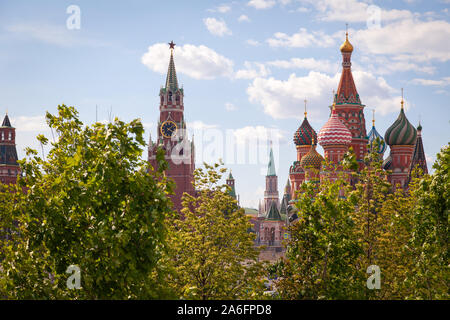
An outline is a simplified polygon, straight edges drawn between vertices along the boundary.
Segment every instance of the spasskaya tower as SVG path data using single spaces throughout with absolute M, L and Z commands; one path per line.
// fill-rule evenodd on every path
M 168 162 L 168 168 L 166 171 L 166 175 L 174 180 L 176 184 L 175 195 L 172 196 L 175 210 L 180 211 L 182 207 L 181 200 L 183 193 L 194 194 L 193 179 L 193 174 L 195 167 L 195 153 L 193 139 L 189 142 L 186 129 L 186 124 L 184 118 L 184 91 L 178 85 L 173 54 L 175 46 L 173 41 L 169 43 L 170 49 L 170 57 L 165 86 L 160 89 L 160 102 L 159 109 L 160 115 L 157 130 L 157 139 L 154 143 L 150 137 L 148 153 L 148 160 L 153 167 L 157 167 L 156 156 L 156 151 L 158 147 L 162 147 L 166 153 L 165 157 Z

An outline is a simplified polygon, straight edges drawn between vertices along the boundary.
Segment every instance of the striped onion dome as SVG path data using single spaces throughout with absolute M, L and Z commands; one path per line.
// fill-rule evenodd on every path
M 417 131 L 415 127 L 410 123 L 406 117 L 403 107 L 402 107 L 399 115 L 397 119 L 387 130 L 385 134 L 385 140 L 388 145 L 414 145 L 416 141 Z
M 378 148 L 377 153 L 382 154 L 384 153 L 387 147 L 385 142 L 383 138 L 377 131 L 374 125 L 372 128 L 369 133 L 367 137 L 368 141 L 369 150 L 372 150 L 372 147 L 375 142 L 376 139 L 379 139 L 379 144 Z
M 390 155 L 383 161 L 382 168 L 385 170 L 390 170 L 392 165 L 392 156 Z
M 322 162 L 324 159 L 316 150 L 315 144 L 313 142 L 309 151 L 309 152 L 301 158 L 300 164 L 303 169 L 309 168 L 320 169 L 322 164 Z
M 331 116 L 325 125 L 323 126 L 318 135 L 318 141 L 321 146 L 334 145 L 349 145 L 352 140 L 352 135 L 348 128 L 344 125 L 338 117 L 337 113 L 333 105 L 333 108 Z
M 295 145 L 299 146 L 304 145 L 311 145 L 313 137 L 316 142 L 317 140 L 317 134 L 313 128 L 312 128 L 307 119 L 306 115 L 301 125 L 294 134 L 294 138 L 293 138 Z

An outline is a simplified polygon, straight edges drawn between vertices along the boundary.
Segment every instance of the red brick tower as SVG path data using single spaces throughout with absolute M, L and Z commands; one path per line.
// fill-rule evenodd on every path
M 166 152 L 166 159 L 170 165 L 165 174 L 174 180 L 176 184 L 175 195 L 171 198 L 177 211 L 181 211 L 181 198 L 184 192 L 193 195 L 194 189 L 192 184 L 193 180 L 193 174 L 195 167 L 195 153 L 193 140 L 189 141 L 186 130 L 186 125 L 184 119 L 184 93 L 183 88 L 179 88 L 178 83 L 173 55 L 175 45 L 173 41 L 169 44 L 171 52 L 167 76 L 165 86 L 160 89 L 160 104 L 159 108 L 160 114 L 157 133 L 157 141 L 154 143 L 150 138 L 148 153 L 148 160 L 153 167 L 157 167 L 156 158 L 156 148 L 163 147 Z
M 17 162 L 18 158 L 16 149 L 15 138 L 15 129 L 11 125 L 8 115 L 6 115 L 0 128 L 0 183 L 9 184 L 13 184 L 17 182 L 17 177 L 20 173 L 20 168 Z
M 267 174 L 266 177 L 266 186 L 264 194 L 264 206 L 262 209 L 264 214 L 268 212 L 272 205 L 273 202 L 278 211 L 280 207 L 279 198 L 278 185 L 277 176 L 275 170 L 275 165 L 274 161 L 272 147 L 270 150 L 270 155 Z
M 362 169 L 364 157 L 367 151 L 367 146 L 368 140 L 366 134 L 366 130 L 364 114 L 364 105 L 362 104 L 353 79 L 351 68 L 351 56 L 353 51 L 353 47 L 348 40 L 348 32 L 346 32 L 346 41 L 341 45 L 340 50 L 342 54 L 343 60 L 342 64 L 343 68 L 338 88 L 334 98 L 337 114 L 339 118 L 345 124 L 352 134 L 352 140 L 350 145 L 353 149 L 357 159 Z

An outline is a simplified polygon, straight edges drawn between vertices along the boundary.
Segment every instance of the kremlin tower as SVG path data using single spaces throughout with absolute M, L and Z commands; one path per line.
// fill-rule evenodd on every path
M 278 183 L 277 176 L 275 170 L 275 165 L 273 155 L 272 147 L 271 146 L 269 160 L 268 169 L 266 177 L 266 188 L 264 194 L 264 203 L 262 209 L 264 213 L 268 212 L 274 202 L 277 211 L 279 208 L 279 202 Z
M 230 187 L 229 195 L 232 196 L 236 201 L 237 199 L 235 188 L 235 180 L 233 176 L 232 175 L 231 170 L 228 177 L 226 180 L 226 185 Z
M 169 168 L 166 170 L 166 175 L 174 180 L 176 184 L 175 195 L 171 198 L 177 211 L 181 211 L 181 199 L 184 192 L 194 195 L 193 178 L 193 174 L 195 167 L 194 142 L 187 139 L 186 126 L 184 118 L 184 89 L 179 87 L 174 62 L 173 53 L 175 45 L 173 41 L 169 44 L 171 52 L 165 86 L 160 89 L 160 103 L 159 110 L 160 114 L 157 133 L 157 140 L 155 144 L 150 137 L 148 153 L 148 160 L 153 167 L 157 167 L 156 154 L 157 148 L 161 147 L 165 150 Z
M 17 177 L 20 173 L 20 168 L 17 162 L 18 159 L 15 141 L 15 128 L 11 126 L 11 124 L 8 115 L 6 114 L 4 119 L 0 128 L 0 183 L 8 184 L 12 184 L 16 183 Z
M 395 187 L 398 183 L 402 188 L 406 188 L 409 176 L 417 135 L 417 131 L 413 125 L 408 120 L 405 115 L 404 106 L 403 95 L 402 93 L 401 108 L 400 113 L 397 119 L 387 130 L 385 134 L 385 141 L 390 147 L 390 155 L 385 161 L 383 167 L 386 170 L 391 170 L 392 172 L 388 177 L 389 182 Z

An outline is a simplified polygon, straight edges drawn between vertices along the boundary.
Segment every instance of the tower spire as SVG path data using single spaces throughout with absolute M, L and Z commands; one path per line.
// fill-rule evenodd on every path
M 372 109 L 373 117 L 372 122 L 374 128 L 375 125 L 375 109 Z
M 304 115 L 306 119 L 307 117 L 307 100 L 305 97 L 304 104 L 305 104 L 304 107 Z
M 166 78 L 166 82 L 165 89 L 167 90 L 169 89 L 174 92 L 174 91 L 178 90 L 178 83 L 175 66 L 173 55 L 173 52 L 176 44 L 172 41 L 168 43 L 170 48 L 171 53 L 170 54 L 170 58 L 167 76 Z
M 270 151 L 269 160 L 267 176 L 276 176 L 275 166 L 273 154 L 272 145 L 272 140 L 270 143 Z
M 405 89 L 401 88 L 401 97 L 402 95 L 401 102 L 401 108 L 403 111 L 404 107 L 404 96 L 403 98 L 404 94 L 404 90 Z

